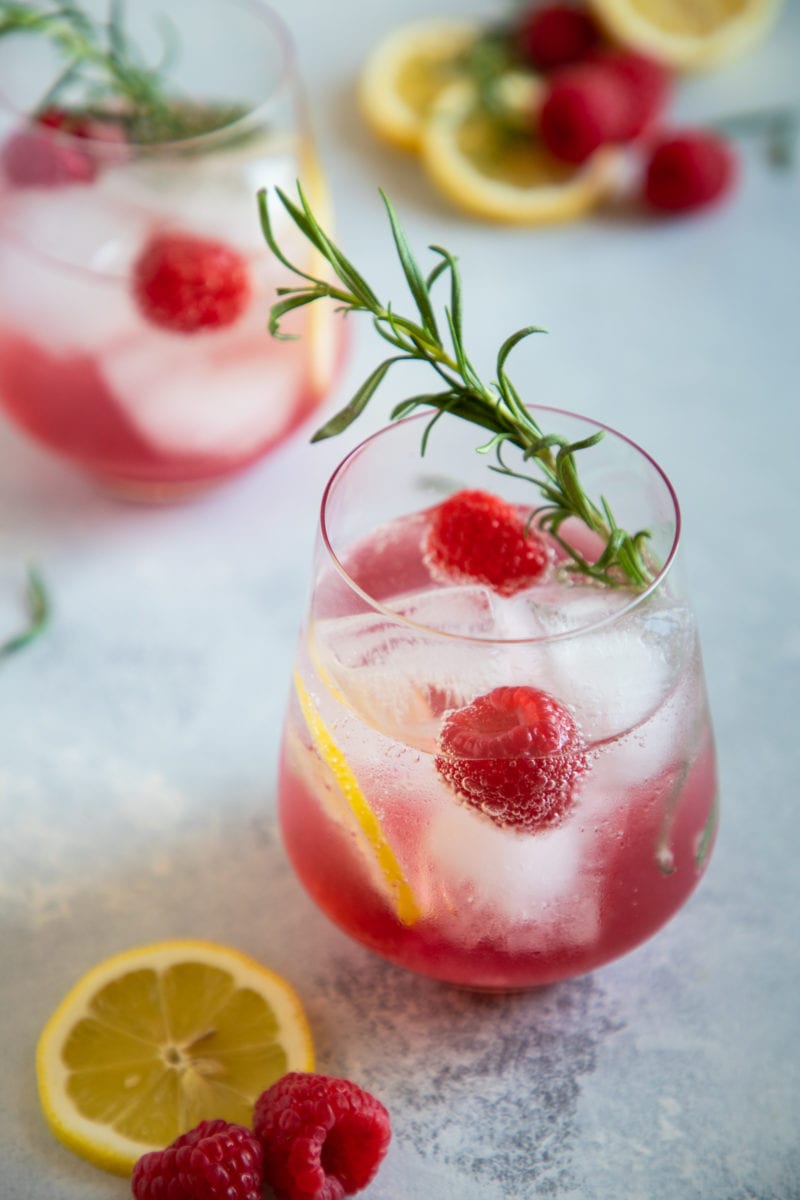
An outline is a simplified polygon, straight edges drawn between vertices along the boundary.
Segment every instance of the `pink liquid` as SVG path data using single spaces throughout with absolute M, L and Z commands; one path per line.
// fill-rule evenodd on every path
M 298 378 L 297 393 L 278 432 L 256 440 L 245 450 L 234 453 L 204 453 L 178 447 L 166 450 L 145 436 L 131 420 L 124 405 L 103 376 L 99 361 L 90 353 L 79 350 L 61 355 L 12 331 L 0 331 L 0 401 L 7 415 L 39 444 L 103 480 L 127 484 L 189 484 L 217 482 L 255 462 L 292 433 L 322 400 L 308 379 Z M 270 346 L 266 332 L 262 336 L 265 408 L 269 405 Z
M 419 907 L 416 921 L 402 919 L 391 887 L 343 806 L 330 803 L 338 783 L 294 696 L 289 709 L 281 764 L 279 812 L 285 846 L 297 874 L 316 903 L 345 932 L 390 961 L 424 975 L 464 986 L 495 990 L 526 988 L 585 973 L 619 956 L 651 936 L 684 904 L 704 872 L 716 829 L 716 770 L 700 662 L 692 632 L 677 666 L 635 723 L 590 743 L 591 766 L 571 808 L 557 829 L 529 835 L 500 829 L 487 818 L 462 806 L 435 771 L 434 755 L 417 733 L 403 730 L 402 682 L 396 688 L 400 715 L 394 725 L 381 708 L 370 708 L 372 691 L 346 693 L 348 680 L 359 686 L 358 672 L 331 678 L 327 658 L 320 676 L 302 646 L 297 668 L 332 737 L 346 759 L 393 852 Z M 418 590 L 427 574 L 419 555 L 420 517 L 398 526 L 378 544 L 362 543 L 348 564 L 352 574 L 400 593 L 399 580 Z M 336 646 L 337 620 L 352 621 L 324 579 L 317 589 L 316 617 L 335 615 L 318 636 Z M 465 674 L 474 669 L 465 656 Z

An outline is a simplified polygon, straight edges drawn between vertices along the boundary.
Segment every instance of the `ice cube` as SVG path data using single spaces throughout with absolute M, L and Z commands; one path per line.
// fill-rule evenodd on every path
M 429 751 L 434 750 L 443 712 L 459 707 L 506 681 L 502 662 L 486 642 L 451 637 L 406 624 L 376 612 L 316 621 L 308 643 L 319 674 L 370 726 L 403 743 Z M 465 633 L 487 635 L 493 627 L 491 600 L 482 587 L 458 587 L 413 594 L 394 608 L 424 627 L 437 622 Z
M 129 419 L 150 443 L 162 452 L 224 456 L 245 454 L 283 433 L 300 403 L 305 371 L 304 355 L 297 342 L 282 342 L 268 338 L 262 329 L 249 330 L 238 325 L 231 330 L 185 338 L 153 329 L 123 345 L 113 347 L 101 356 L 101 370 Z
M 573 945 L 588 943 L 596 937 L 599 924 L 599 895 L 596 875 L 584 859 L 586 853 L 585 838 L 577 819 L 535 834 L 524 834 L 494 825 L 489 819 L 454 800 L 436 805 L 427 832 L 423 854 L 432 875 L 439 879 L 443 893 L 448 897 L 454 920 L 476 929 L 479 938 L 490 925 L 495 938 L 499 931 L 509 948 L 536 945 L 543 946 L 561 940 Z
M 554 642 L 548 646 L 543 662 L 544 679 L 536 683 L 569 708 L 585 736 L 593 742 L 624 734 L 652 714 L 664 698 L 670 682 L 669 664 L 660 642 L 642 637 L 642 631 L 635 626 L 626 629 L 619 627 L 604 628 L 594 633 Z
M 456 585 L 415 592 L 402 597 L 391 605 L 393 610 L 416 625 L 464 637 L 490 638 L 495 636 L 496 620 L 493 594 L 486 588 L 480 585 Z
M 296 157 L 287 146 L 276 146 L 274 154 L 256 155 L 233 150 L 185 159 L 177 163 L 152 159 L 108 169 L 98 176 L 95 188 L 98 197 L 107 208 L 135 214 L 135 225 L 149 229 L 177 228 L 182 231 L 220 239 L 246 252 L 265 249 L 256 196 L 260 188 L 291 190 L 299 171 Z M 283 231 L 291 222 L 282 205 L 272 204 L 271 213 L 278 238 L 282 241 Z
M 31 189 L 7 201 L 11 211 L 6 219 L 14 237 L 0 245 L 0 270 L 4 294 L 14 299 L 8 311 L 16 331 L 36 342 L 43 342 L 54 354 L 89 350 L 124 336 L 133 323 L 133 309 L 125 288 L 111 272 L 122 241 L 130 236 L 130 231 L 109 219 L 107 212 L 90 199 L 91 188 L 58 189 L 59 205 Z M 103 257 L 102 270 L 98 270 L 98 259 Z

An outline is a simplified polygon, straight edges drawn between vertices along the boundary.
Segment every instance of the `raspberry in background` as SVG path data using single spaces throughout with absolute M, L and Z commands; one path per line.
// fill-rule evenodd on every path
M 536 583 L 545 572 L 550 557 L 544 541 L 534 529 L 528 528 L 518 510 L 498 497 L 484 491 L 467 489 L 455 493 L 433 510 L 424 548 L 425 561 L 436 574 L 455 581 L 484 583 L 497 593 L 510 596 Z
M 133 267 L 133 292 L 140 311 L 150 322 L 170 331 L 187 334 L 229 326 L 239 318 L 249 301 L 251 289 L 247 263 L 237 251 L 221 242 L 179 232 L 166 232 L 154 236 L 145 246 Z
M 612 141 L 625 143 L 635 139 L 652 126 L 665 110 L 671 98 L 672 90 L 672 76 L 668 69 L 655 60 L 643 54 L 626 50 L 603 50 L 592 54 L 587 61 L 617 78 L 626 99 Z
M 573 801 L 577 783 L 589 766 L 583 739 L 569 712 L 553 697 L 537 688 L 523 687 L 498 687 L 444 718 L 435 765 L 439 774 L 463 803 L 487 815 L 496 825 L 530 835 L 559 823 Z
M 258 1097 L 254 1112 L 254 1130 L 263 1147 L 264 1180 L 273 1190 L 277 1200 L 340 1200 L 365 1188 L 374 1177 L 387 1151 L 391 1136 L 389 1114 L 381 1102 L 349 1080 L 313 1073 L 289 1072 Z
M 251 1131 L 221 1119 L 202 1121 L 192 1130 L 178 1138 L 164 1150 L 147 1153 L 137 1161 L 132 1176 L 132 1192 L 135 1200 L 263 1200 L 262 1150 L 260 1142 Z
M 578 62 L 600 43 L 600 32 L 589 12 L 569 4 L 548 4 L 524 9 L 517 20 L 515 34 L 517 49 L 524 59 L 540 70 L 546 72 Z
M 653 211 L 672 214 L 687 213 L 709 206 L 721 200 L 733 188 L 737 174 L 737 160 L 733 147 L 723 138 L 711 132 L 698 130 L 684 130 L 667 133 L 651 146 L 645 165 L 642 199 L 645 205 Z
M 587 63 L 555 72 L 551 77 L 538 114 L 539 136 L 550 153 L 557 159 L 575 165 L 584 164 L 600 147 L 617 140 L 628 121 L 629 96 L 626 87 L 617 74 L 595 64 Z

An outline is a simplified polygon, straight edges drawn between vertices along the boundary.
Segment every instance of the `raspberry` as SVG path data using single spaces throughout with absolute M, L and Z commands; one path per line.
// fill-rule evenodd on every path
M 250 297 L 250 284 L 246 262 L 235 250 L 219 242 L 187 234 L 165 233 L 153 237 L 143 250 L 134 266 L 133 293 L 141 311 L 148 320 L 173 332 L 190 333 L 205 329 L 221 328 L 232 324 L 242 313 Z
M 439 774 L 465 804 L 481 811 L 500 826 L 531 834 L 558 823 L 573 801 L 575 786 L 589 766 L 583 739 L 571 716 L 556 699 L 538 689 L 523 686 L 497 688 L 449 714 L 443 723 L 435 765 Z
M 525 10 L 517 26 L 516 37 L 518 49 L 523 58 L 540 70 L 545 72 L 580 61 L 599 42 L 599 30 L 589 14 L 568 4 L 552 4 Z
M 732 188 L 736 180 L 737 164 L 733 149 L 728 142 L 715 134 L 699 131 L 684 131 L 669 134 L 660 139 L 652 148 L 646 165 L 643 192 L 644 203 L 653 210 L 671 213 L 689 212 L 717 202 Z
M 348 1080 L 310 1073 L 291 1072 L 280 1079 L 258 1098 L 254 1113 L 254 1129 L 264 1148 L 264 1179 L 274 1190 L 277 1200 L 340 1200 L 366 1187 L 373 1178 L 388 1148 L 391 1135 L 388 1111 L 377 1099 Z
M 632 141 L 643 133 L 665 109 L 670 98 L 672 81 L 671 73 L 660 63 L 645 55 L 631 51 L 614 50 L 598 52 L 592 55 L 588 61 L 616 78 L 623 88 L 626 102 L 612 140 L 618 142 Z
M 510 596 L 526 588 L 541 578 L 548 564 L 548 551 L 542 538 L 525 524 L 517 509 L 496 496 L 477 490 L 463 490 L 452 495 L 433 511 L 425 546 L 426 559 L 431 569 L 451 579 L 484 583 L 500 594 Z
M 584 162 L 603 145 L 615 141 L 626 123 L 629 100 L 627 87 L 618 75 L 595 64 L 582 64 L 553 74 L 539 112 L 539 135 L 551 154 L 562 161 L 577 165 Z
M 96 174 L 96 169 L 91 157 L 70 145 L 61 143 L 44 133 L 24 130 L 12 134 L 2 148 L 2 167 L 7 180 L 12 185 L 18 187 L 56 187 L 75 183 L 86 184 L 92 182 Z
M 163 1151 L 153 1151 L 141 1157 L 135 1165 L 132 1177 L 132 1192 L 135 1200 L 262 1200 L 263 1182 L 261 1143 L 251 1131 L 221 1119 L 203 1121 L 189 1132 L 179 1137 Z
M 125 130 L 117 120 L 110 118 L 106 120 L 58 107 L 50 107 L 37 114 L 35 124 L 41 128 L 20 131 L 12 135 L 3 147 L 2 164 L 7 180 L 15 186 L 53 187 L 76 183 L 91 183 L 98 173 L 98 161 L 89 148 L 85 151 L 68 141 L 52 134 L 69 134 L 72 138 L 105 143 L 103 161 L 123 161 L 127 141 Z

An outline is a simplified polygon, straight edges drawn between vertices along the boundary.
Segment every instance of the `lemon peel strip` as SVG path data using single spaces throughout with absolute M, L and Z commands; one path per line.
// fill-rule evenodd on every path
M 396 914 L 403 925 L 410 927 L 416 923 L 422 915 L 420 908 L 377 818 L 367 801 L 352 769 L 325 725 L 299 674 L 295 670 L 294 683 L 300 707 L 316 749 L 333 774 L 345 803 L 357 822 L 367 841 L 392 895 Z

